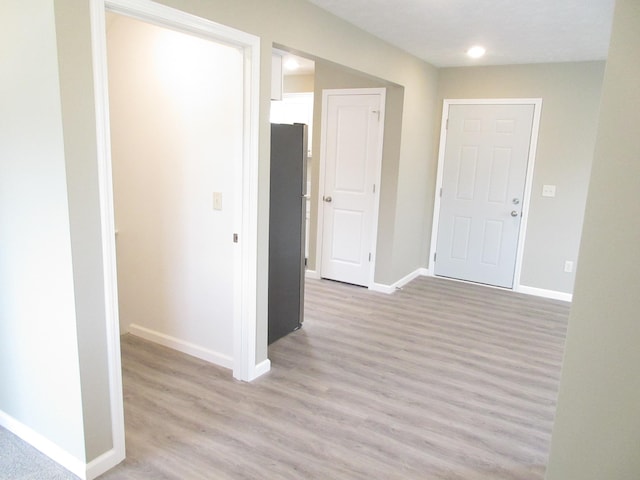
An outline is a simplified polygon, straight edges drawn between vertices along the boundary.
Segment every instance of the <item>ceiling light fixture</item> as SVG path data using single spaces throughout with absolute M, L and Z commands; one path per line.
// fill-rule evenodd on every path
M 486 52 L 485 48 L 481 46 L 473 46 L 467 51 L 467 55 L 472 58 L 479 58 L 483 56 Z
M 291 58 L 285 62 L 285 68 L 290 71 L 294 71 L 298 69 L 300 65 L 295 59 Z

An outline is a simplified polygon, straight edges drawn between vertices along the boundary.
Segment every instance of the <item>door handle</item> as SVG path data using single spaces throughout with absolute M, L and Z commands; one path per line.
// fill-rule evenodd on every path
M 519 215 L 517 211 L 513 210 L 514 211 L 511 211 L 510 215 L 513 217 L 517 217 Z
M 330 196 L 323 196 L 323 200 L 328 203 L 331 203 L 332 201 L 332 197 Z

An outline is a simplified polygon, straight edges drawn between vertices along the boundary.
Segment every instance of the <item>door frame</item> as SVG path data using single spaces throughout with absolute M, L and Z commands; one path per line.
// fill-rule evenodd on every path
M 234 279 L 233 376 L 239 380 L 250 381 L 267 372 L 270 366 L 268 359 L 256 366 L 257 282 L 258 211 L 258 164 L 260 77 L 260 41 L 259 37 L 214 22 L 149 0 L 90 0 L 90 9 L 92 60 L 94 86 L 98 175 L 101 223 L 101 236 L 109 380 L 113 449 L 87 466 L 87 476 L 93 478 L 125 459 L 123 402 L 118 309 L 112 172 L 110 141 L 105 14 L 107 10 L 151 23 L 241 48 L 244 55 L 244 105 L 242 165 L 237 169 L 236 200 L 239 206 L 234 223 L 240 237 L 233 259 L 238 272 Z
M 383 145 L 385 126 L 386 96 L 386 87 L 378 88 L 322 89 L 322 103 L 320 145 L 319 182 L 317 197 L 317 222 L 315 262 L 317 278 L 322 278 L 322 260 L 324 221 L 323 199 L 325 186 L 324 186 L 326 166 L 327 144 L 326 146 L 327 128 L 328 96 L 333 95 L 369 95 L 373 94 L 380 95 L 381 120 L 378 127 L 379 131 L 374 177 L 376 187 L 373 200 L 373 212 L 370 249 L 372 257 L 369 266 L 368 281 L 367 288 L 371 289 L 374 285 L 379 211 L 379 205 L 381 185 L 381 175 L 383 152 Z
M 435 269 L 434 258 L 436 251 L 441 201 L 440 192 L 442 187 L 446 141 L 447 137 L 447 124 L 450 105 L 533 105 L 534 107 L 530 146 L 529 148 L 521 215 L 521 221 L 518 239 L 513 284 L 511 289 L 489 285 L 491 287 L 516 291 L 520 291 L 520 281 L 524 248 L 526 239 L 527 225 L 532 192 L 533 177 L 542 107 L 542 98 L 502 98 L 498 99 L 443 99 L 443 105 L 439 149 L 432 230 L 429 260 L 429 273 L 435 277 Z

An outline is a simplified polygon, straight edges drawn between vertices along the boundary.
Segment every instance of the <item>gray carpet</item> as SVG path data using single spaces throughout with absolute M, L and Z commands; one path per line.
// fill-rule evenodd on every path
M 0 479 L 5 480 L 78 480 L 80 479 L 25 442 L 4 428 L 0 427 Z

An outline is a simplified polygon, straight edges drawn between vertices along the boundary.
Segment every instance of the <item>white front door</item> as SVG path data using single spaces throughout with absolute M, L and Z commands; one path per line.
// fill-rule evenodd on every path
M 326 90 L 323 96 L 323 145 L 324 179 L 319 207 L 322 211 L 321 277 L 358 285 L 368 286 L 372 280 L 371 276 L 373 263 L 376 220 L 375 216 L 377 192 L 376 182 L 379 178 L 382 151 L 384 90 L 373 92 L 368 88 L 348 93 Z
M 441 276 L 510 288 L 513 286 L 515 268 L 535 105 L 531 104 L 449 104 L 444 159 L 434 274 Z

